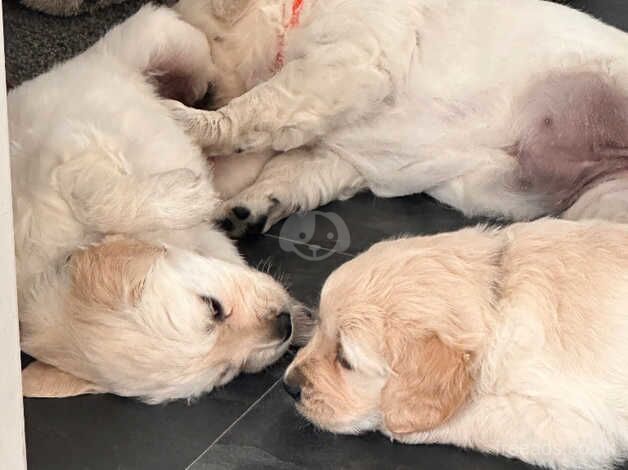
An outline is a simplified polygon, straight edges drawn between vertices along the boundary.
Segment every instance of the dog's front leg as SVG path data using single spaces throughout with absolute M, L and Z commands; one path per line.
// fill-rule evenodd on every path
M 186 107 L 176 102 L 169 102 L 173 115 L 200 145 L 217 155 L 254 151 L 258 152 L 266 150 L 287 151 L 313 142 L 331 131 L 354 122 L 378 111 L 380 104 L 392 93 L 393 83 L 382 58 L 369 47 L 346 42 L 337 44 L 320 45 L 303 57 L 288 62 L 280 72 L 268 81 L 252 89 L 217 111 L 202 111 Z
M 366 188 L 366 182 L 353 166 L 348 163 L 330 149 L 321 146 L 310 149 L 296 149 L 275 157 L 267 163 L 259 177 L 254 184 L 233 198 L 225 202 L 220 213 L 224 216 L 223 225 L 231 236 L 239 237 L 249 233 L 265 232 L 278 221 L 296 212 L 303 212 L 311 210 L 337 199 L 347 199 Z
M 126 173 L 104 157 L 92 153 L 72 160 L 60 166 L 54 173 L 55 186 L 69 207 L 77 221 L 84 225 L 86 230 L 104 233 L 125 233 L 130 234 L 163 229 L 184 229 L 209 220 L 219 203 L 208 175 L 197 175 L 192 170 L 184 168 L 151 175 L 137 175 Z

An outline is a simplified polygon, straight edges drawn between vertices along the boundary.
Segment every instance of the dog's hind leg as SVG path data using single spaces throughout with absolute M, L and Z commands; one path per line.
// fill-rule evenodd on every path
M 445 154 L 453 156 L 452 162 L 477 161 L 477 166 L 453 178 L 449 178 L 430 188 L 426 188 L 425 192 L 436 199 L 457 209 L 469 217 L 480 216 L 519 221 L 531 220 L 548 214 L 549 210 L 543 195 L 532 191 L 527 191 L 518 185 L 516 178 L 519 162 L 504 149 L 481 148 L 460 150 L 444 148 L 439 151 L 435 149 L 436 161 L 443 163 Z
M 191 105 L 204 96 L 215 72 L 211 58 L 210 47 L 204 34 L 179 18 L 175 12 L 167 8 L 159 8 L 149 5 L 144 7 L 131 18 L 115 27 L 100 40 L 92 49 L 92 53 L 102 53 L 114 55 L 132 68 L 147 76 L 155 86 L 157 91 L 162 97 L 181 101 Z
M 66 202 L 77 220 L 83 224 L 87 230 L 103 233 L 119 233 L 132 234 L 161 229 L 184 229 L 209 220 L 219 203 L 208 175 L 197 175 L 192 170 L 185 168 L 149 175 L 138 176 L 127 173 L 104 156 L 93 153 L 88 153 L 59 166 L 54 173 L 54 185 Z
M 602 183 L 587 191 L 567 210 L 562 214 L 562 218 L 570 220 L 597 219 L 623 223 L 628 223 L 628 173 L 623 178 L 612 180 Z
M 265 232 L 278 221 L 297 212 L 306 212 L 337 199 L 347 199 L 366 188 L 366 182 L 353 166 L 329 148 L 320 146 L 309 149 L 297 149 L 275 157 L 267 163 L 255 183 L 230 200 L 226 201 L 220 211 L 224 218 L 223 226 L 231 236 L 238 237 L 251 233 Z

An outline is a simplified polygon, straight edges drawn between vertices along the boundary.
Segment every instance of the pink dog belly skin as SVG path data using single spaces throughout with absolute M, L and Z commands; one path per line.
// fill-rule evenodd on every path
M 555 75 L 540 81 L 531 87 L 522 99 L 517 119 L 520 139 L 511 152 L 520 163 L 517 178 L 519 190 L 536 192 L 546 195 L 548 210 L 556 214 L 568 209 L 585 191 L 598 183 L 628 175 L 628 95 L 606 75 L 590 72 Z

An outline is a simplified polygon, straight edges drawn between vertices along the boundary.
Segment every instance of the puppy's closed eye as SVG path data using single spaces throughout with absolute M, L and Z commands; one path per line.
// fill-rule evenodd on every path
M 208 307 L 212 316 L 213 321 L 220 322 L 224 320 L 229 315 L 226 315 L 223 305 L 219 301 L 213 297 L 205 296 L 201 296 L 201 299 Z
M 336 355 L 336 361 L 340 366 L 346 370 L 351 371 L 353 370 L 353 367 L 346 358 L 344 354 L 343 350 L 341 346 L 339 346 Z

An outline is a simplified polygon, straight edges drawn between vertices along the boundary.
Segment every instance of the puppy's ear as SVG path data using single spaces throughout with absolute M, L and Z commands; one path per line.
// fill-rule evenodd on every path
M 25 368 L 22 372 L 22 385 L 24 397 L 38 398 L 61 398 L 87 394 L 105 393 L 105 390 L 94 384 L 79 378 L 39 361 L 35 361 Z
M 126 305 L 134 305 L 140 300 L 143 290 L 146 277 L 157 259 L 165 253 L 165 249 L 139 241 L 121 238 L 108 238 L 101 244 L 74 253 L 69 260 L 72 282 L 72 297 L 82 305 L 99 305 L 112 309 L 116 309 Z
M 227 23 L 234 23 L 242 16 L 252 0 L 209 0 L 211 1 L 210 5 L 212 14 L 220 21 Z
M 426 431 L 434 428 L 450 418 L 465 401 L 471 389 L 472 381 L 468 368 L 469 354 L 444 344 L 437 336 L 432 336 L 423 341 L 418 341 L 404 348 L 395 349 L 398 355 L 393 362 L 393 372 L 382 393 L 381 407 L 385 426 L 391 433 L 400 435 Z

